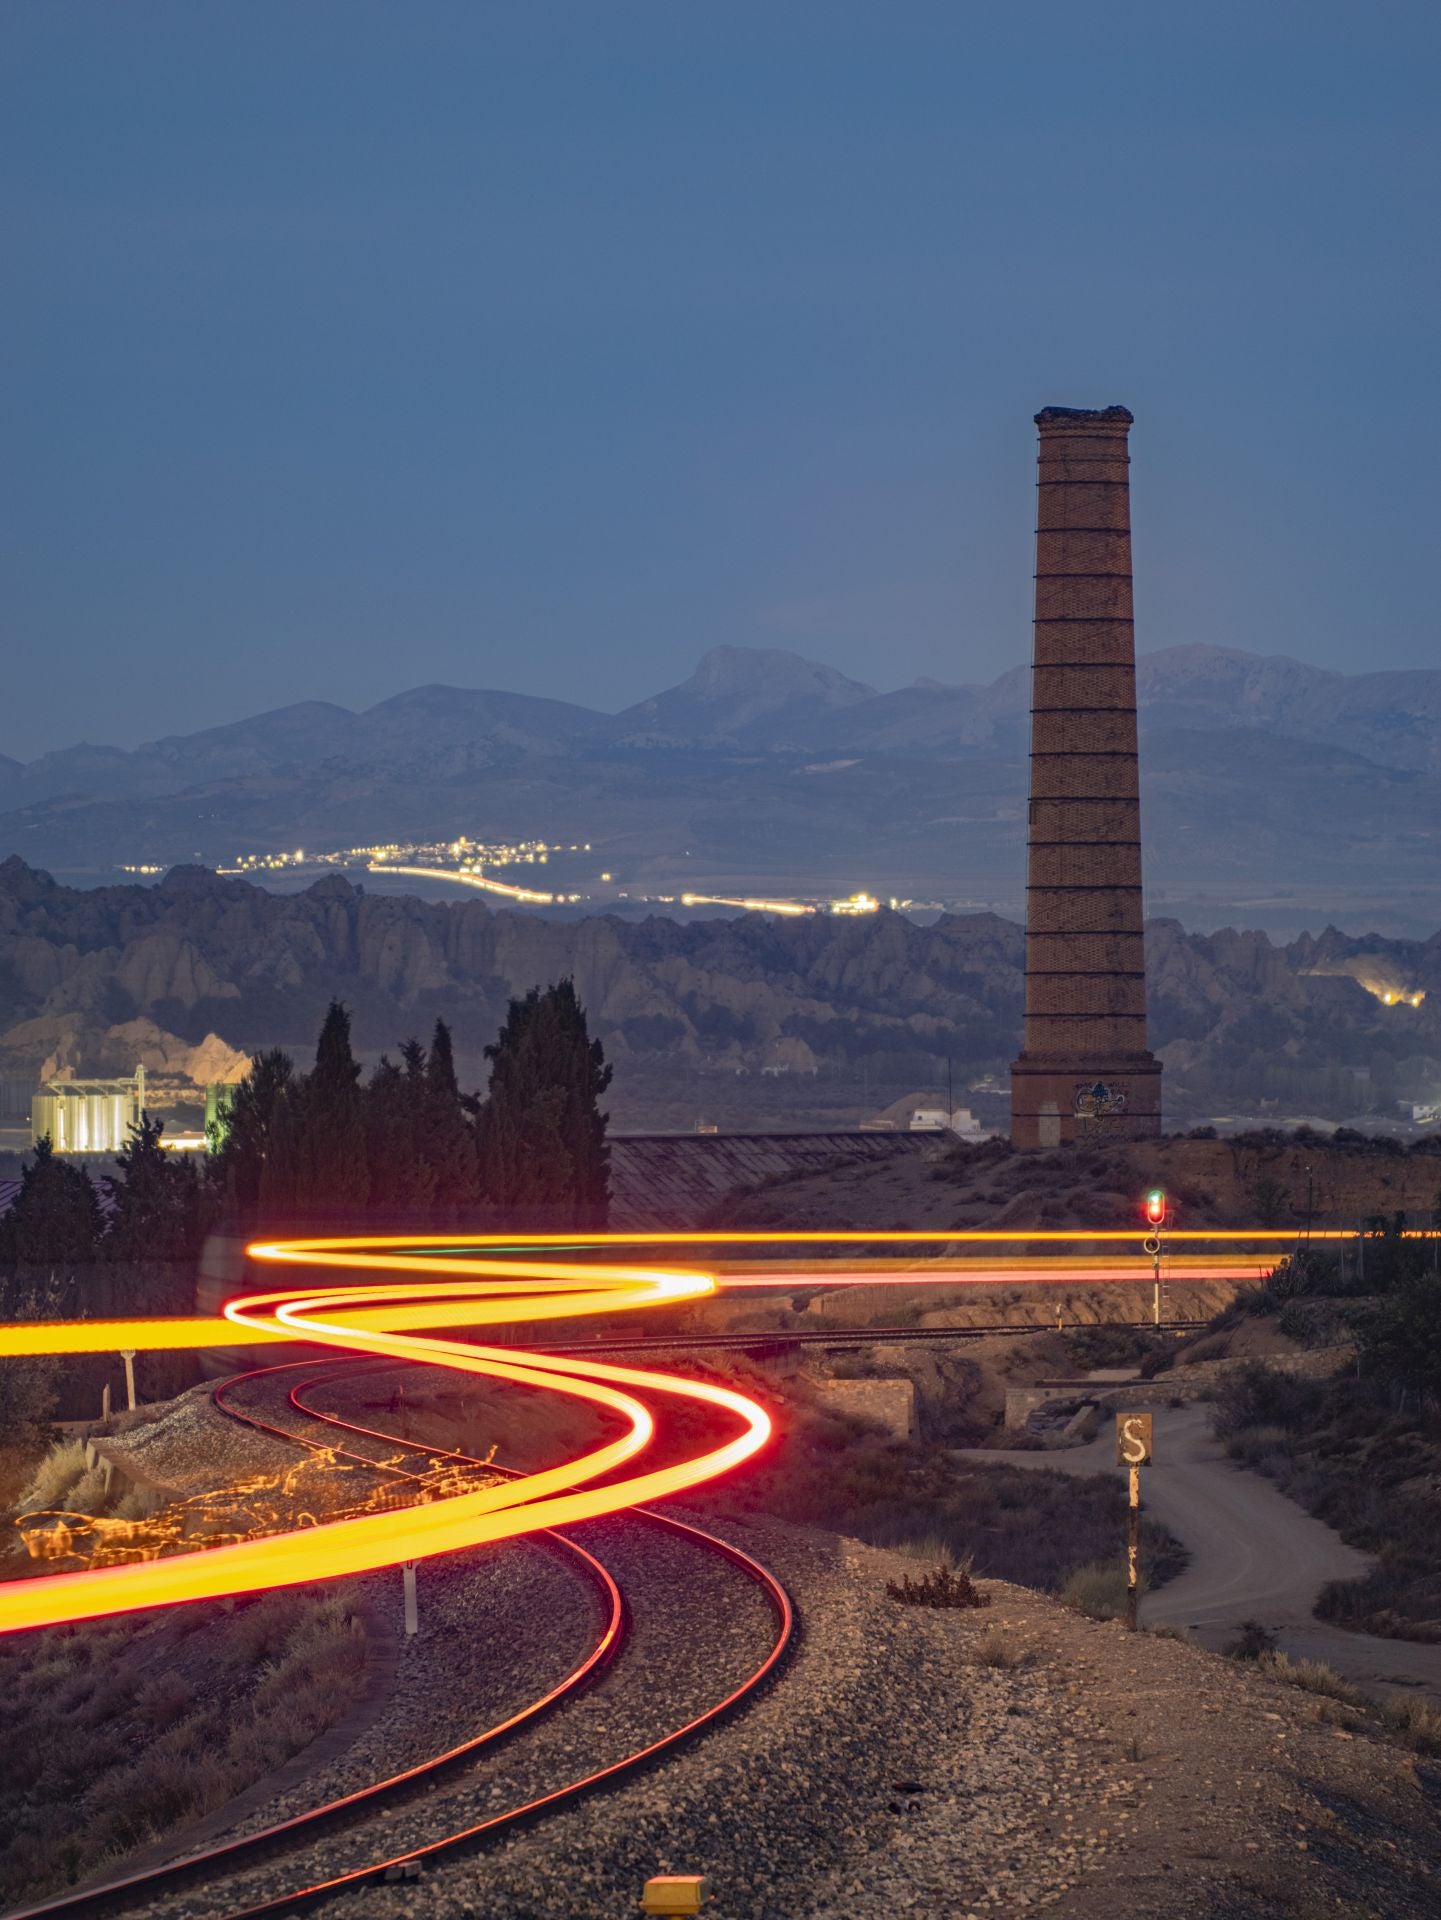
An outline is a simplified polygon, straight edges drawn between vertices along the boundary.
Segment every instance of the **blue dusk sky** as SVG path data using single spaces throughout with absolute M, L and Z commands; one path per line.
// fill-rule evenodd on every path
M 1048 403 L 1131 407 L 1139 646 L 1213 642 L 1347 670 L 1434 665 L 1441 6 L 1354 0 L 1018 1 L 484 0 L 8 0 L 0 15 L 0 475 L 0 601 L 7 641 L 0 749 L 23 759 L 82 738 L 127 745 L 306 698 L 362 706 L 424 681 L 514 688 L 616 709 L 683 677 L 712 644 L 790 647 L 878 685 L 987 679 L 1028 658 L 1035 410 Z

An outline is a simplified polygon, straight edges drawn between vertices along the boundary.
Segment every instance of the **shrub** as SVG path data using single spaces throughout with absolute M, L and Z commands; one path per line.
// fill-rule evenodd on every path
M 1395 1699 L 1383 1707 L 1382 1718 L 1387 1730 L 1418 1751 L 1432 1755 L 1441 1754 L 1441 1710 L 1426 1701 L 1418 1699 Z
M 86 1472 L 84 1443 L 77 1439 L 65 1439 L 54 1444 L 38 1464 L 18 1503 L 17 1511 L 21 1513 L 44 1512 L 63 1506 L 66 1495 Z
M 1143 1364 L 1154 1348 L 1154 1338 L 1143 1329 L 1124 1324 L 1103 1322 L 1076 1328 L 1066 1336 L 1067 1357 L 1076 1368 L 1099 1369 Z
M 1064 1603 L 1091 1619 L 1104 1620 L 1124 1617 L 1127 1609 L 1127 1567 L 1124 1560 L 1092 1561 L 1073 1573 L 1063 1587 L 1061 1597 Z M 1139 1590 L 1145 1592 L 1149 1584 L 1144 1570 L 1140 1573 Z
M 1266 1650 L 1257 1656 L 1257 1668 L 1273 1677 L 1306 1692 L 1326 1697 L 1347 1706 L 1358 1708 L 1367 1705 L 1367 1698 L 1363 1692 L 1343 1679 L 1325 1662 L 1302 1658 L 1294 1661 L 1285 1652 Z
M 1311 1317 L 1300 1301 L 1292 1299 L 1283 1307 L 1278 1320 L 1278 1330 L 1284 1337 L 1304 1343 L 1311 1331 Z
M 1223 1652 L 1232 1659 L 1258 1661 L 1264 1656 L 1274 1655 L 1276 1651 L 1276 1636 L 1260 1623 L 1252 1619 L 1242 1623 L 1236 1637 L 1223 1648 Z
M 1231 1307 L 1237 1314 L 1255 1317 L 1267 1317 L 1278 1313 L 1283 1303 L 1281 1295 L 1270 1281 L 1262 1285 L 1244 1287 L 1237 1293 Z
M 905 1604 L 941 1609 L 978 1609 L 991 1605 L 991 1598 L 976 1587 L 966 1567 L 957 1569 L 942 1562 L 917 1582 L 907 1575 L 899 1582 L 887 1582 L 887 1594 Z
M 977 1664 L 995 1669 L 1013 1669 L 1021 1665 L 1025 1657 L 1024 1651 L 1014 1637 L 992 1627 L 976 1643 L 972 1654 Z
M 1227 1375 L 1217 1390 L 1216 1430 L 1224 1439 L 1247 1427 L 1270 1425 L 1293 1433 L 1313 1422 L 1326 1396 L 1322 1384 L 1305 1377 L 1283 1373 L 1254 1362 Z
M 1220 1332 L 1206 1335 L 1192 1342 L 1185 1342 L 1176 1353 L 1177 1362 L 1183 1366 L 1225 1358 L 1230 1351 L 1230 1337 L 1228 1333 Z
M 1386 1385 L 1430 1397 L 1441 1394 L 1441 1283 L 1434 1275 L 1421 1273 L 1406 1277 L 1361 1325 L 1360 1359 L 1364 1368 Z

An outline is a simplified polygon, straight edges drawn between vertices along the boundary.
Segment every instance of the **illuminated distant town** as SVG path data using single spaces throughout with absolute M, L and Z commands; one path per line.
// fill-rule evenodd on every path
M 878 911 L 881 898 L 863 888 L 843 897 L 772 897 L 685 891 L 678 894 L 654 893 L 617 887 L 612 872 L 601 870 L 586 890 L 569 890 L 560 883 L 550 889 L 515 875 L 518 868 L 543 868 L 560 859 L 573 874 L 577 860 L 593 852 L 590 844 L 528 840 L 517 842 L 481 841 L 463 837 L 448 842 L 380 844 L 334 850 L 305 849 L 243 853 L 218 873 L 260 881 L 309 874 L 364 872 L 448 883 L 492 894 L 515 906 L 603 906 L 620 902 L 687 909 L 720 907 L 792 917 L 812 915 L 858 916 Z M 886 903 L 894 910 L 941 912 L 947 903 L 891 897 Z M 163 863 L 127 863 L 120 870 L 139 877 L 156 877 L 167 871 Z

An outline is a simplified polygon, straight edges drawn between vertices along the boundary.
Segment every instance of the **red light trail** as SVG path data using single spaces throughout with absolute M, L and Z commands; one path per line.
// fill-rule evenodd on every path
M 771 1420 L 754 1399 L 716 1383 L 603 1363 L 590 1356 L 525 1352 L 442 1338 L 436 1332 L 614 1314 L 700 1299 L 732 1287 L 921 1285 L 1117 1281 L 1144 1277 L 1114 1260 L 999 1259 L 986 1268 L 870 1273 L 815 1263 L 814 1267 L 722 1276 L 695 1268 L 544 1256 L 642 1248 L 984 1246 L 1135 1242 L 1135 1232 L 846 1231 L 567 1236 L 519 1235 L 352 1238 L 256 1243 L 247 1251 L 255 1262 L 360 1275 L 402 1275 L 406 1278 L 253 1294 L 227 1304 L 223 1316 L 0 1325 L 0 1358 L 304 1341 L 391 1360 L 416 1362 L 545 1390 L 593 1405 L 619 1423 L 619 1433 L 575 1460 L 425 1505 L 366 1515 L 145 1561 L 0 1584 L 0 1633 L 98 1618 L 140 1609 L 330 1579 L 581 1521 L 686 1491 L 740 1466 L 766 1442 Z M 645 1468 L 642 1458 L 655 1433 L 655 1418 L 642 1395 L 689 1399 L 734 1419 L 739 1430 L 724 1443 L 677 1462 Z M 1236 1242 L 1262 1246 L 1295 1240 L 1294 1232 L 1175 1232 L 1172 1242 L 1224 1244 L 1229 1256 L 1209 1267 L 1213 1278 L 1256 1278 L 1265 1260 L 1238 1260 Z

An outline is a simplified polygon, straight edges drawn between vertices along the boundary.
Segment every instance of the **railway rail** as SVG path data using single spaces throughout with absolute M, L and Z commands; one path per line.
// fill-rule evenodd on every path
M 588 1342 L 548 1343 L 543 1350 L 552 1353 L 678 1353 L 710 1349 L 755 1351 L 803 1346 L 832 1347 L 1034 1336 L 1057 1330 L 1046 1323 L 1011 1323 L 971 1327 L 919 1327 L 887 1326 L 727 1332 L 635 1337 L 597 1337 Z M 1134 1326 L 1143 1331 L 1183 1334 L 1200 1330 L 1210 1323 L 1199 1319 L 1178 1319 L 1151 1321 L 1073 1323 L 1061 1331 L 1074 1333 L 1084 1326 L 1120 1327 Z
M 183 1896 L 187 1914 L 199 1908 L 226 1919 L 301 1911 L 371 1882 L 410 1876 L 431 1860 L 492 1845 L 520 1827 L 621 1781 L 737 1712 L 778 1670 L 795 1639 L 795 1615 L 787 1590 L 770 1571 L 731 1543 L 670 1515 L 636 1508 L 634 1521 L 740 1573 L 762 1598 L 774 1625 L 761 1659 L 718 1699 L 603 1765 L 547 1786 L 498 1811 L 454 1825 L 433 1817 L 436 1788 L 491 1760 L 496 1752 L 573 1702 L 624 1657 L 634 1630 L 634 1605 L 604 1559 L 553 1529 L 540 1537 L 575 1560 L 602 1600 L 602 1627 L 582 1660 L 548 1692 L 477 1735 L 418 1763 L 283 1820 L 137 1874 L 125 1875 L 18 1910 L 9 1920 L 64 1914 L 72 1920 L 164 1912 L 171 1898 Z M 434 1462 L 520 1479 L 519 1472 L 361 1424 L 310 1404 L 305 1392 L 376 1364 L 310 1361 L 253 1371 L 218 1384 L 211 1398 L 228 1417 L 308 1449 L 321 1450 L 371 1471 L 420 1486 Z M 334 1874 L 307 1870 L 295 1853 L 347 1833 L 366 1856 Z M 298 1431 L 294 1424 L 265 1417 L 254 1397 L 288 1385 L 283 1406 L 347 1437 L 345 1446 Z M 387 1831 L 418 1811 L 428 1831 L 397 1849 L 363 1840 L 372 1829 Z M 277 1879 L 280 1888 L 255 1897 L 255 1879 Z M 250 1890 L 228 1895 L 225 1887 L 236 1881 Z M 388 1450 L 382 1458 L 367 1449 L 373 1442 Z
M 1075 1236 L 1047 1233 L 846 1233 L 599 1236 L 449 1236 L 295 1241 L 252 1245 L 252 1260 L 311 1270 L 317 1284 L 230 1301 L 222 1316 L 0 1326 L 0 1356 L 298 1343 L 343 1351 L 347 1363 L 424 1363 L 546 1390 L 606 1410 L 620 1431 L 579 1458 L 523 1475 L 482 1474 L 488 1463 L 431 1449 L 306 1404 L 302 1389 L 328 1373 L 315 1359 L 274 1422 L 276 1371 L 259 1367 L 216 1394 L 224 1412 L 388 1477 L 414 1500 L 159 1558 L 140 1552 L 75 1573 L 44 1575 L 0 1586 L 0 1633 L 374 1571 L 410 1560 L 595 1523 L 587 1549 L 557 1544 L 604 1594 L 605 1623 L 571 1674 L 521 1711 L 457 1745 L 296 1816 L 180 1860 L 27 1908 L 27 1920 L 51 1913 L 163 1912 L 172 1893 L 185 1895 L 184 1913 L 292 1913 L 368 1881 L 413 1872 L 428 1859 L 480 1846 L 626 1776 L 735 1711 L 778 1670 L 796 1633 L 792 1604 L 776 1577 L 732 1544 L 650 1507 L 743 1464 L 769 1437 L 770 1418 L 755 1400 L 717 1381 L 616 1364 L 601 1353 L 961 1340 L 1040 1329 L 875 1327 L 629 1338 L 612 1332 L 539 1350 L 474 1343 L 520 1328 L 696 1300 L 731 1288 L 877 1285 L 876 1273 L 839 1269 L 836 1249 L 965 1241 L 993 1249 L 991 1283 L 1137 1279 L 1125 1255 L 1082 1264 L 1034 1250 Z M 646 1465 L 659 1407 L 680 1402 L 728 1420 L 731 1437 L 699 1452 Z M 685 1249 L 805 1247 L 805 1269 L 726 1275 L 675 1262 Z M 625 1737 L 606 1727 L 581 1770 L 554 1731 L 598 1698 L 601 1675 Z M 988 1283 L 939 1268 L 885 1277 L 897 1285 Z M 748 1606 L 748 1642 L 717 1665 L 716 1646 Z M 676 1591 L 688 1587 L 704 1633 L 676 1631 Z M 1261 1254 L 1204 1255 L 1252 1278 Z M 1277 1234 L 1175 1235 L 1176 1240 L 1273 1241 Z M 670 1660 L 675 1704 L 656 1713 L 671 1694 L 647 1683 Z M 316 1442 L 303 1429 L 313 1419 L 343 1440 Z M 1083 1235 L 1084 1242 L 1132 1240 L 1119 1232 Z M 668 1563 L 656 1592 L 654 1563 Z

